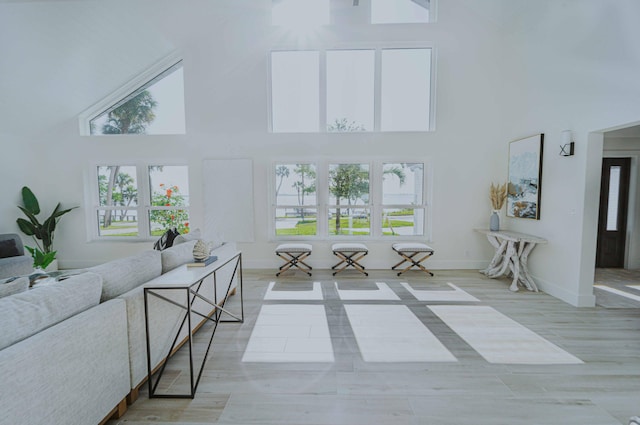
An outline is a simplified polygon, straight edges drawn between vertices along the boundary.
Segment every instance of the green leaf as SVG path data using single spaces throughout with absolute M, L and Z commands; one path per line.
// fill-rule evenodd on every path
M 30 252 L 33 259 L 33 268 L 40 268 L 44 269 L 51 264 L 56 257 L 57 252 L 53 251 L 46 253 L 42 252 L 41 250 L 36 247 L 35 248 L 27 246 L 24 247 Z
M 34 236 L 36 231 L 36 229 L 34 225 L 26 220 L 21 218 L 19 218 L 18 220 L 17 218 L 17 223 L 21 231 L 27 235 L 28 236 Z
M 40 209 L 39 204 L 37 199 L 33 193 L 28 187 L 24 186 L 22 189 L 22 195 L 24 207 L 30 212 L 34 215 L 40 214 Z
M 52 216 L 47 219 L 44 223 L 42 227 L 42 233 L 41 238 L 43 242 L 43 248 L 45 253 L 50 252 L 52 248 L 51 247 L 53 243 L 53 236 L 56 226 L 56 219 Z
M 61 205 L 62 204 L 58 203 L 51 216 L 51 217 L 56 218 L 60 217 L 65 214 L 75 209 L 79 207 L 74 207 L 64 210 L 59 210 L 59 209 Z
M 51 252 L 44 254 L 42 258 L 41 267 L 44 269 L 50 265 L 55 259 L 56 255 L 56 251 L 51 251 Z
M 21 206 L 18 206 L 18 207 L 29 219 L 34 226 L 40 226 L 39 219 L 38 221 L 37 217 L 28 210 Z

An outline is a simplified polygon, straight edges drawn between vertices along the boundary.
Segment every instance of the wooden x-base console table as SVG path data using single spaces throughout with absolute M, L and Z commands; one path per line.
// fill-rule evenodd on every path
M 492 231 L 484 229 L 474 229 L 480 233 L 485 234 L 489 242 L 496 250 L 493 258 L 487 268 L 480 272 L 491 278 L 497 278 L 504 275 L 513 275 L 513 280 L 509 289 L 512 291 L 518 291 L 519 284 L 527 288 L 528 290 L 537 292 L 538 289 L 529 272 L 527 263 L 529 255 L 537 244 L 545 244 L 548 240 L 535 236 L 516 232 L 506 231 Z

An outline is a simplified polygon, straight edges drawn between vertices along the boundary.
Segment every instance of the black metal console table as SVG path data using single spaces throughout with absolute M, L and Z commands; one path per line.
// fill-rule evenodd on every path
M 219 259 L 209 265 L 202 267 L 190 267 L 183 265 L 147 283 L 144 288 L 144 296 L 146 339 L 149 394 L 149 398 L 194 398 L 213 340 L 218 324 L 228 322 L 240 323 L 244 321 L 244 311 L 242 285 L 242 257 L 241 252 L 236 252 L 233 256 Z M 183 309 L 184 311 L 180 324 L 170 347 L 163 359 L 154 382 L 151 351 L 149 313 L 149 297 L 154 297 Z M 157 388 L 164 373 L 167 363 L 177 347 L 181 347 L 188 344 L 189 354 L 189 364 L 190 392 L 186 394 L 157 394 Z M 198 371 L 197 378 L 194 374 L 194 365 L 193 336 L 197 329 L 208 321 L 213 322 L 213 327 L 204 357 Z M 228 298 L 238 289 L 240 293 L 240 313 L 234 313 L 225 307 Z M 179 302 L 166 296 L 165 291 L 182 291 L 186 295 L 185 302 Z M 218 276 L 224 267 L 234 268 L 226 282 L 219 282 Z M 213 284 L 213 299 L 207 298 L 201 294 L 201 288 L 206 284 Z M 194 304 L 197 300 L 201 300 L 206 304 L 208 311 L 204 312 L 198 311 Z M 223 297 L 218 298 L 218 285 L 227 285 Z M 180 335 L 186 324 L 188 331 L 180 342 Z M 192 313 L 202 319 L 196 321 L 192 320 Z M 237 286 L 233 288 L 233 283 L 237 276 Z M 221 319 L 224 315 L 232 317 L 229 319 Z

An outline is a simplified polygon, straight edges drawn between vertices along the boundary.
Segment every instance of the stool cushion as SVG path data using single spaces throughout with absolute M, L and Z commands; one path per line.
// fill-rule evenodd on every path
M 368 248 L 364 244 L 358 243 L 336 243 L 332 245 L 332 252 L 368 252 Z
M 408 242 L 410 243 L 396 243 L 392 245 L 393 249 L 400 252 L 435 252 L 432 248 L 425 244 L 421 243 L 414 243 Z
M 294 252 L 312 252 L 312 244 L 292 243 L 288 243 L 286 244 L 282 244 L 277 246 L 275 252 L 287 252 L 285 253 Z

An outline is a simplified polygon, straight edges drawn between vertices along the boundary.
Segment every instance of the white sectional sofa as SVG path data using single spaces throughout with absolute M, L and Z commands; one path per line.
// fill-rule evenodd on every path
M 0 425 L 29 424 L 55 424 L 76 425 L 97 424 L 113 413 L 123 413 L 126 409 L 125 398 L 129 391 L 126 307 L 123 300 L 115 299 L 99 304 L 102 285 L 101 277 L 92 273 L 85 273 L 61 282 L 36 288 L 0 299 L 0 321 L 2 328 L 0 341 Z
M 36 424 L 98 424 L 110 417 L 119 417 L 137 397 L 139 387 L 147 379 L 147 361 L 143 290 L 145 285 L 157 279 L 170 277 L 173 270 L 192 260 L 194 240 L 185 242 L 163 251 L 149 251 L 89 268 L 86 272 L 59 282 L 0 298 L 0 321 L 2 329 L 0 340 L 0 425 Z M 184 312 L 171 304 L 157 300 L 150 302 L 152 365 L 157 368 L 172 343 Z M 234 244 L 226 243 L 211 252 L 223 262 L 237 254 Z M 229 282 L 236 264 L 231 262 L 218 271 L 218 282 Z M 204 296 L 213 297 L 211 282 L 205 282 L 200 289 Z M 218 300 L 223 300 L 227 285 L 218 285 Z M 233 283 L 234 288 L 239 278 L 236 273 Z M 179 338 L 187 338 L 186 329 Z

